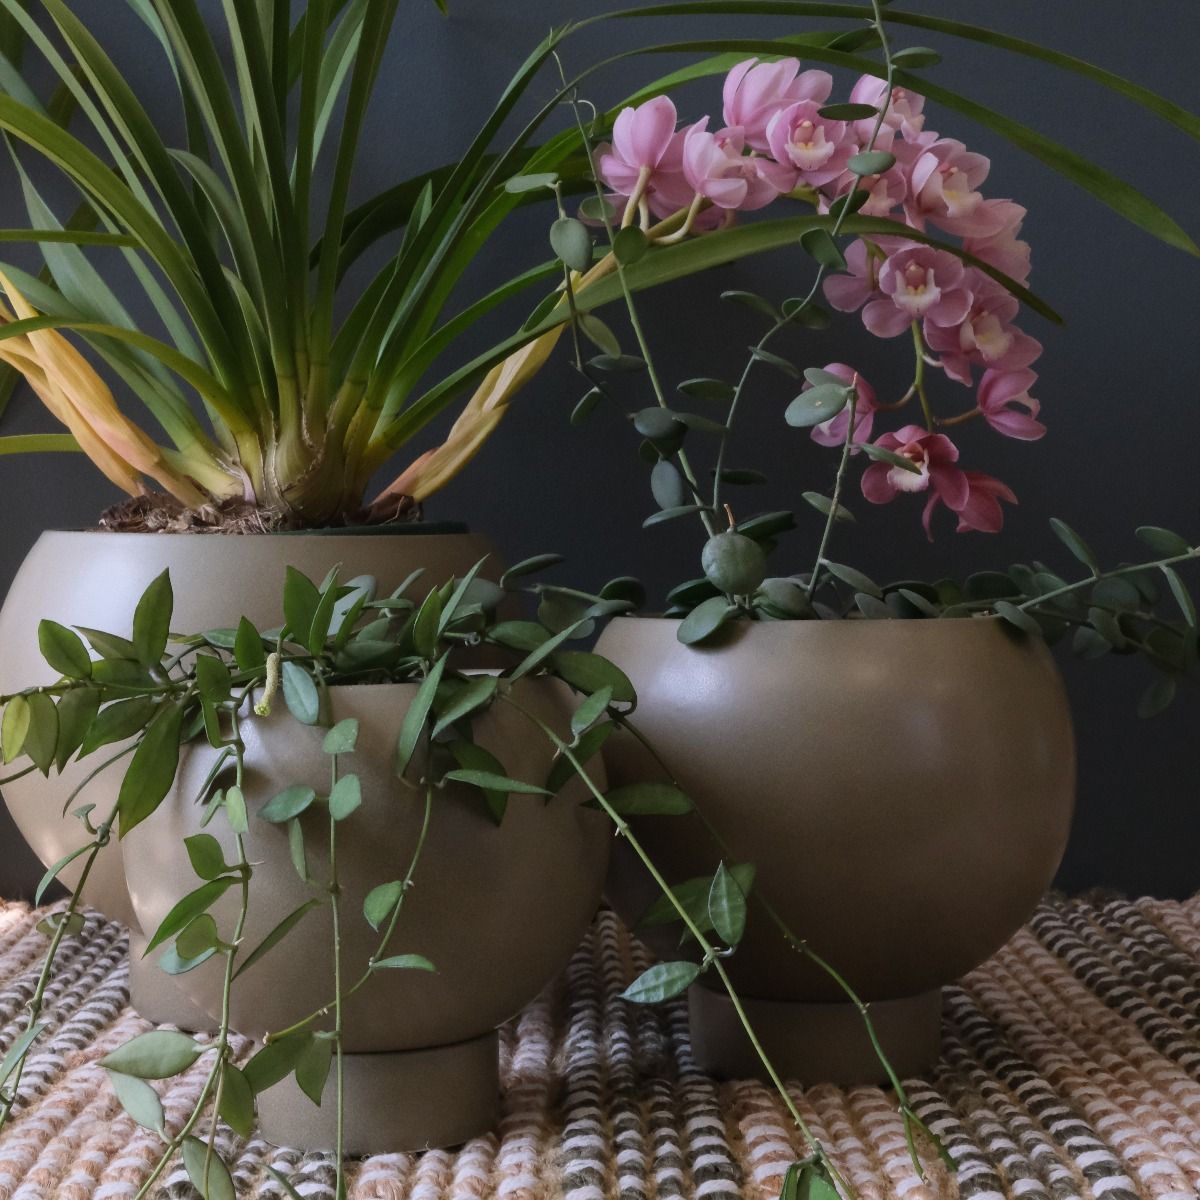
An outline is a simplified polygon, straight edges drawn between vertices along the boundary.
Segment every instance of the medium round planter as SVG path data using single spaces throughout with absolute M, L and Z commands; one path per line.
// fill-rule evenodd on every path
M 513 794 L 499 827 L 488 816 L 478 791 L 457 783 L 436 793 L 428 835 L 387 954 L 423 954 L 437 970 L 380 970 L 345 1006 L 347 1150 L 356 1154 L 405 1151 L 456 1144 L 493 1128 L 498 1104 L 497 1026 L 518 1012 L 564 966 L 595 912 L 603 887 L 612 833 L 602 813 L 581 805 L 587 794 L 576 779 L 554 798 Z M 339 761 L 362 781 L 363 805 L 337 826 L 344 979 L 356 980 L 378 950 L 380 937 L 363 918 L 363 900 L 374 886 L 403 878 L 417 841 L 424 811 L 424 789 L 395 776 L 392 766 L 396 736 L 417 687 L 404 684 L 332 688 L 332 720 L 359 719 L 358 750 Z M 329 815 L 315 807 L 302 816 L 311 882 L 301 879 L 291 859 L 288 832 L 253 815 L 274 795 L 295 783 L 328 792 L 331 760 L 322 750 L 323 730 L 301 727 L 282 710 L 268 718 L 245 721 L 247 799 L 250 818 L 245 852 L 254 865 L 244 946 L 253 948 L 287 915 L 328 887 Z M 310 912 L 295 931 L 237 980 L 230 1009 L 233 1028 L 257 1038 L 285 1029 L 333 999 L 332 913 L 327 905 Z M 197 885 L 182 840 L 201 830 L 202 810 L 194 802 L 216 752 L 197 745 L 186 750 L 175 789 L 158 811 L 122 843 L 133 904 L 143 928 L 154 929 L 182 894 Z M 290 1079 L 260 1096 L 259 1116 L 264 1137 L 278 1144 L 307 1150 L 334 1146 L 333 1076 L 318 1109 Z M 497 703 L 474 723 L 474 738 L 501 761 L 510 777 L 541 783 L 554 754 L 542 732 L 508 704 Z M 513 697 L 566 737 L 572 704 L 564 686 L 537 679 L 516 684 Z M 220 1011 L 222 967 L 212 960 L 178 980 L 195 1003 L 213 1013 Z M 234 888 L 211 910 L 226 937 L 234 926 L 241 898 Z M 222 842 L 228 862 L 236 861 L 235 840 L 220 817 L 205 828 Z
M 884 1045 L 902 1075 L 923 1071 L 937 1060 L 940 1040 L 940 989 L 991 956 L 1028 919 L 1062 861 L 1074 805 L 1075 763 L 1071 719 L 1059 674 L 1045 645 L 993 619 L 738 623 L 716 646 L 687 647 L 677 642 L 675 620 L 620 618 L 610 623 L 596 648 L 630 675 L 640 700 L 633 718 L 728 847 L 727 862 L 756 864 L 755 892 L 770 903 L 792 932 L 831 964 L 868 1002 Z M 804 1081 L 875 1082 L 883 1076 L 859 1015 L 830 977 L 788 944 L 761 906 L 752 902 L 746 936 L 728 964 L 758 1030 L 780 1069 Z M 758 1075 L 762 1070 L 722 994 L 697 985 L 690 996 L 694 1050 L 701 1066 L 725 1076 Z M 634 827 L 672 883 L 713 872 L 722 855 L 696 815 L 639 819 Z M 609 897 L 633 924 L 656 894 L 626 853 L 614 858 Z M 654 766 L 633 739 L 611 739 L 605 753 L 612 784 L 646 778 Z M 646 934 L 661 955 L 679 957 L 678 937 Z
M 0 610 L 0 693 L 54 682 L 55 676 L 38 651 L 38 626 L 42 619 L 127 635 L 136 603 L 147 585 L 165 569 L 170 569 L 175 601 L 172 629 L 183 632 L 235 626 L 243 614 L 262 629 L 281 624 L 285 569 L 291 565 L 319 583 L 337 565 L 345 578 L 371 574 L 385 595 L 420 566 L 437 583 L 465 572 L 487 554 L 493 558 L 482 574 L 495 580 L 502 570 L 488 541 L 453 525 L 412 526 L 354 531 L 237 535 L 59 531 L 43 533 L 24 561 Z M 131 1003 L 148 1020 L 197 1028 L 208 1019 L 183 1002 L 174 982 L 139 957 L 139 938 L 116 844 L 103 851 L 89 880 L 85 899 L 92 907 L 131 926 Z M 2 795 L 23 837 L 47 866 L 82 844 L 87 835 L 78 821 L 63 815 L 64 803 L 98 762 L 87 761 L 45 778 L 35 773 L 5 787 Z M 91 782 L 83 799 L 106 813 L 115 802 L 121 778 L 119 765 Z M 62 880 L 72 887 L 82 866 L 80 860 L 62 872 Z

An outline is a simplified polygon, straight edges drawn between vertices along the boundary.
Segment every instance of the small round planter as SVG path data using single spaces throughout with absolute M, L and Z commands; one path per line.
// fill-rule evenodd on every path
M 358 1155 L 455 1145 L 493 1128 L 498 1105 L 497 1026 L 515 1014 L 564 966 L 599 905 L 612 835 L 603 814 L 579 804 L 588 795 L 575 779 L 554 798 L 514 794 L 499 827 L 487 816 L 479 793 L 456 783 L 436 795 L 428 836 L 388 954 L 415 953 L 430 959 L 437 970 L 381 970 L 345 1007 L 347 1150 Z M 363 918 L 363 899 L 374 886 L 404 877 L 425 809 L 422 787 L 396 778 L 392 765 L 396 735 L 417 688 L 403 684 L 331 688 L 332 718 L 360 720 L 358 747 L 341 765 L 360 776 L 364 803 L 337 827 L 344 977 L 355 980 L 378 949 L 380 935 Z M 246 720 L 247 856 L 255 865 L 244 944 L 250 948 L 329 880 L 328 815 L 313 808 L 303 815 L 310 877 L 319 884 L 302 881 L 291 859 L 287 829 L 255 819 L 255 811 L 281 790 L 297 783 L 327 792 L 331 762 L 322 749 L 324 730 L 301 727 L 282 711 L 267 719 Z M 328 906 L 311 911 L 296 930 L 237 980 L 230 1014 L 234 1029 L 257 1038 L 286 1028 L 333 999 L 332 917 Z M 174 791 L 159 810 L 122 843 L 133 904 L 143 928 L 153 929 L 194 881 L 182 840 L 201 829 L 202 811 L 194 802 L 215 752 L 200 746 L 187 750 Z M 334 1087 L 332 1075 L 319 1109 L 289 1080 L 262 1094 L 259 1111 L 262 1133 L 271 1142 L 296 1148 L 327 1149 L 334 1145 Z M 498 757 L 511 777 L 533 782 L 544 780 L 554 753 L 542 733 L 512 708 L 499 702 L 474 723 L 475 740 Z M 567 733 L 572 705 L 563 686 L 543 680 L 515 684 L 514 697 L 562 734 Z M 220 1005 L 222 969 L 211 962 L 179 978 L 194 1003 L 216 1014 Z M 227 936 L 240 906 L 235 888 L 211 911 Z M 223 842 L 227 861 L 236 861 L 235 839 L 219 819 L 206 828 Z
M 1012 631 L 997 619 L 740 623 L 718 646 L 689 648 L 677 642 L 675 620 L 623 618 L 611 622 L 596 648 L 628 673 L 640 697 L 634 718 L 729 847 L 728 862 L 756 864 L 755 891 L 867 1000 L 884 1045 L 901 1075 L 921 1072 L 937 1061 L 940 1043 L 940 990 L 995 952 L 1028 919 L 1062 859 L 1073 809 L 1075 770 L 1072 724 L 1060 678 L 1045 644 Z M 882 1073 L 859 1016 L 831 979 L 788 945 L 760 906 L 752 904 L 745 940 L 728 962 L 757 1030 L 779 1067 L 790 1077 L 843 1084 L 880 1081 Z M 700 1067 L 731 1078 L 762 1072 L 723 994 L 695 985 L 690 994 L 693 1046 Z M 635 827 L 672 883 L 713 872 L 721 855 L 698 818 L 640 818 Z M 632 924 L 656 897 L 634 864 L 621 853 L 615 858 L 608 894 Z M 611 783 L 646 777 L 653 768 L 636 742 L 612 739 L 605 751 Z M 649 940 L 664 957 L 679 957 L 677 937 L 659 940 L 650 930 Z
M 235 535 L 54 531 L 43 534 L 25 559 L 0 610 L 0 693 L 55 681 L 38 650 L 38 625 L 42 619 L 126 634 L 137 602 L 147 585 L 166 568 L 171 572 L 175 602 L 173 629 L 190 632 L 234 626 L 243 614 L 262 629 L 282 622 L 282 596 L 286 567 L 293 566 L 318 582 L 339 565 L 343 576 L 374 575 L 382 593 L 394 589 L 414 570 L 422 566 L 432 581 L 462 574 L 493 549 L 488 541 L 455 525 L 414 525 L 394 528 L 302 533 Z M 204 1028 L 209 1019 L 186 1002 L 171 979 L 140 957 L 144 944 L 134 918 L 116 845 L 102 853 L 90 878 L 85 899 L 92 907 L 131 926 L 131 1004 L 148 1020 L 191 1028 Z M 81 844 L 85 833 L 78 821 L 63 816 L 64 802 L 97 764 L 89 761 L 45 778 L 35 773 L 5 787 L 3 798 L 24 838 L 46 866 Z M 104 813 L 116 801 L 121 775 L 119 765 L 88 784 L 85 800 Z M 63 882 L 73 886 L 80 868 L 79 861 L 63 871 Z M 494 556 L 483 574 L 495 580 L 503 568 Z

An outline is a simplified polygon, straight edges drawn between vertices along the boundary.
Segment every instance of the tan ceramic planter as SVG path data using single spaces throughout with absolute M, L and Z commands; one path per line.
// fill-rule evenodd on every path
M 513 795 L 501 826 L 491 823 L 475 791 L 455 784 L 436 796 L 428 838 L 389 953 L 421 953 L 438 971 L 382 971 L 346 1007 L 348 1149 L 353 1153 L 391 1152 L 458 1143 L 493 1128 L 498 1096 L 496 1027 L 519 1010 L 563 967 L 594 914 L 602 890 L 611 838 L 604 815 L 578 804 L 587 795 L 575 780 L 554 799 Z M 397 779 L 391 767 L 395 741 L 415 685 L 338 687 L 331 690 L 333 720 L 355 717 L 362 723 L 357 752 L 343 762 L 361 778 L 365 804 L 339 826 L 338 864 L 342 885 L 344 963 L 348 978 L 358 978 L 380 940 L 361 915 L 364 897 L 372 887 L 404 876 L 425 807 L 421 788 Z M 263 803 L 292 783 L 328 791 L 330 764 L 322 749 L 323 730 L 303 728 L 282 712 L 244 725 L 247 749 L 248 857 L 256 863 L 245 943 L 252 947 L 301 903 L 321 892 L 300 879 L 292 863 L 285 829 L 254 819 Z M 327 907 L 310 914 L 300 928 L 239 980 L 230 1016 L 238 1031 L 258 1037 L 282 1029 L 329 1002 L 333 994 L 332 919 Z M 157 813 L 122 843 L 131 893 L 142 928 L 154 928 L 194 880 L 182 840 L 200 829 L 201 811 L 193 801 L 215 754 L 206 746 L 187 750 L 176 789 Z M 265 1093 L 259 1110 L 265 1137 L 279 1144 L 310 1149 L 333 1146 L 334 1112 L 332 1082 L 319 1109 L 290 1082 Z M 499 703 L 475 723 L 475 739 L 498 757 L 512 777 L 537 783 L 545 778 L 553 753 L 544 736 L 512 708 Z M 520 702 L 565 734 L 571 709 L 566 689 L 545 680 L 517 684 Z M 312 809 L 304 818 L 312 878 L 328 881 L 328 817 Z M 220 971 L 212 961 L 179 980 L 194 1001 L 211 1012 L 219 1011 Z M 237 914 L 238 896 L 228 892 L 213 911 L 227 937 Z M 209 825 L 234 862 L 234 840 L 220 820 Z
M 903 1074 L 928 1068 L 939 1052 L 940 989 L 986 959 L 1019 929 L 1054 876 L 1066 844 L 1074 797 L 1074 747 L 1069 712 L 1057 670 L 1044 644 L 1012 633 L 996 619 L 742 623 L 721 646 L 692 649 L 676 642 L 676 620 L 623 618 L 610 623 L 597 648 L 629 673 L 640 698 L 635 718 L 730 847 L 732 860 L 757 864 L 757 887 L 798 935 L 829 961 L 870 1001 L 885 1042 Z M 876 1080 L 880 1073 L 857 1016 L 830 981 L 784 943 L 765 915 L 753 905 L 747 935 L 729 965 L 780 1065 L 793 1077 L 843 1083 Z M 701 1065 L 731 1076 L 758 1072 L 722 998 L 698 986 L 691 997 L 694 1047 Z M 697 819 L 643 818 L 636 826 L 673 883 L 713 871 L 720 855 Z M 624 856 L 613 873 L 609 894 L 627 917 L 641 915 L 655 894 Z M 651 767 L 634 743 L 613 740 L 605 752 L 612 783 L 644 777 Z M 656 943 L 661 953 L 678 955 L 673 939 Z
M 0 693 L 55 680 L 39 652 L 37 630 L 41 619 L 127 634 L 136 602 L 149 582 L 169 567 L 175 594 L 174 630 L 189 632 L 235 625 L 242 614 L 264 629 L 282 622 L 282 595 L 286 566 L 293 566 L 318 581 L 339 563 L 345 577 L 373 574 L 383 592 L 397 587 L 416 567 L 426 567 L 428 577 L 439 582 L 464 572 L 493 549 L 487 539 L 464 533 L 421 533 L 414 527 L 402 531 L 317 534 L 221 535 L 49 532 L 42 535 L 22 565 L 0 610 Z M 4 788 L 4 798 L 21 833 L 47 866 L 81 843 L 83 827 L 61 815 L 66 798 L 96 764 L 89 761 L 46 779 L 34 774 Z M 208 1019 L 181 1003 L 173 982 L 155 969 L 142 971 L 135 944 L 139 938 L 116 845 L 103 853 L 91 877 L 86 899 L 93 907 L 134 927 L 132 1002 L 141 1014 L 154 1021 L 194 1026 Z M 116 769 L 90 784 L 85 799 L 104 812 L 115 802 L 121 776 Z M 77 877 L 78 863 L 62 875 L 69 885 Z M 498 563 L 483 574 L 496 579 L 503 567 Z

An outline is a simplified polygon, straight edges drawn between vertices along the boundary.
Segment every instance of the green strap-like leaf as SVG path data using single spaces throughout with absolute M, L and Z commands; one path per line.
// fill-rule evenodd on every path
M 893 83 L 906 87 L 998 133 L 1094 196 L 1127 220 L 1162 241 L 1199 257 L 1200 248 L 1173 218 L 1133 186 L 1065 146 L 1015 120 L 930 81 L 923 76 L 896 68 L 893 73 Z M 696 41 L 665 44 L 628 52 L 633 54 L 738 52 L 744 54 L 761 54 L 777 51 L 779 43 L 760 39 L 727 39 L 720 41 Z M 804 52 L 809 59 L 882 78 L 886 77 L 886 68 L 876 60 L 813 45 Z
M 1041 61 L 1092 80 L 1138 104 L 1180 128 L 1194 138 L 1200 139 L 1200 117 L 1145 87 L 1072 55 L 988 28 L 953 20 L 884 7 L 881 14 L 885 22 L 928 30 L 983 44 Z M 690 3 L 656 4 L 606 15 L 610 17 L 645 17 L 679 15 L 748 14 L 759 16 L 842 16 L 873 21 L 875 12 L 869 5 L 797 3 L 793 0 L 694 0 Z
M 82 453 L 81 448 L 71 434 L 33 434 L 8 436 L 0 438 L 0 456 L 31 453 Z

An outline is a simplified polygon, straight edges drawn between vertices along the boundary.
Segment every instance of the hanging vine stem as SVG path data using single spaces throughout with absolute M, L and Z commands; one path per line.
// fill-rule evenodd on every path
M 752 1047 L 793 1122 L 803 1138 L 813 1159 L 823 1166 L 844 1196 L 854 1197 L 853 1190 L 803 1117 L 755 1031 L 737 991 L 721 959 L 721 952 L 708 939 L 670 887 L 648 853 L 634 834 L 626 820 L 614 809 L 568 744 L 546 723 L 515 700 L 506 689 L 497 695 L 535 725 L 568 762 L 590 792 L 592 797 L 613 823 L 618 835 L 624 838 L 701 949 L 706 966 L 711 966 L 717 975 Z
M 334 993 L 334 1035 L 336 1106 L 335 1119 L 335 1200 L 343 1200 L 345 1193 L 344 1145 L 345 1141 L 345 1071 L 343 1037 L 343 999 L 340 887 L 337 854 L 337 820 L 331 810 L 329 818 L 329 839 L 330 871 L 329 888 L 332 926 Z M 338 781 L 338 755 L 334 754 L 331 767 L 332 789 L 336 789 Z
M 37 1023 L 43 1009 L 46 993 L 61 944 L 65 938 L 73 917 L 77 915 L 85 888 L 99 853 L 110 841 L 112 827 L 117 817 L 116 805 L 96 831 L 96 837 L 84 863 L 79 880 L 72 892 L 66 907 L 58 914 L 50 944 L 47 949 L 33 993 L 26 1007 L 29 1017 L 24 1036 L 30 1039 L 14 1065 L 10 1076 L 0 1093 L 0 1132 L 6 1127 L 16 1102 L 29 1052 L 40 1033 Z
M 816 590 L 835 522 L 840 509 L 840 501 L 855 439 L 857 402 L 858 398 L 858 376 L 855 372 L 848 403 L 849 419 L 835 480 L 830 509 L 827 515 L 819 544 L 815 563 L 808 582 L 806 592 L 810 600 Z
M 665 410 L 670 410 L 649 342 L 640 319 L 633 293 L 627 282 L 624 265 L 614 253 L 617 274 L 631 327 L 634 333 L 658 406 Z M 686 452 L 681 448 L 676 453 L 681 473 L 700 509 L 700 518 L 711 537 L 719 531 L 713 514 L 706 510 L 704 498 L 697 477 Z M 616 234 L 601 184 L 593 171 L 592 180 L 606 234 L 611 248 Z M 579 98 L 573 93 L 568 101 L 588 159 L 592 158 L 592 145 L 581 115 Z M 567 82 L 560 59 L 554 55 L 565 88 Z M 680 213 L 684 220 L 690 219 L 686 214 Z
M 240 904 L 232 939 L 224 948 L 225 962 L 222 983 L 220 1019 L 216 1042 L 217 1055 L 191 1112 L 175 1135 L 169 1139 L 165 1150 L 133 1199 L 144 1200 L 201 1119 L 211 1096 L 214 1104 L 213 1120 L 206 1148 L 203 1175 L 206 1191 L 214 1150 L 219 1112 L 230 1051 L 232 990 L 237 956 L 244 933 L 250 906 L 250 885 L 253 869 L 246 855 L 243 834 L 235 831 L 237 854 L 236 870 L 240 877 Z M 240 730 L 240 721 L 236 709 L 233 713 L 234 733 L 233 749 L 236 761 L 236 785 L 242 789 L 245 781 L 245 749 Z
M 913 1140 L 910 1125 L 916 1124 L 943 1156 L 944 1149 L 940 1140 L 912 1107 L 909 1097 L 878 1036 L 869 1006 L 838 970 L 793 931 L 778 911 L 759 890 L 752 889 L 750 899 L 756 902 L 775 926 L 789 947 L 809 960 L 837 986 L 859 1013 L 874 1053 L 895 1094 L 898 1110 L 904 1121 L 906 1139 L 913 1164 L 919 1175 L 924 1179 L 924 1170 Z M 636 739 L 652 758 L 673 785 L 678 786 L 677 777 L 665 759 L 645 734 L 622 713 L 614 714 L 616 723 Z M 723 858 L 732 860 L 731 848 L 698 805 L 693 810 Z M 681 906 L 674 901 L 672 892 L 672 904 L 678 912 Z
M 396 928 L 405 898 L 413 885 L 416 870 L 427 840 L 433 807 L 433 783 L 426 783 L 424 808 L 422 822 L 413 854 L 401 883 L 400 894 L 391 912 L 379 944 L 363 974 L 348 988 L 342 992 L 343 1003 L 351 998 L 372 979 L 376 962 L 385 956 Z M 264 1045 L 279 1041 L 288 1036 L 301 1031 L 315 1021 L 327 1016 L 333 1011 L 334 1002 L 332 1001 L 280 1031 L 267 1033 L 263 1039 Z

